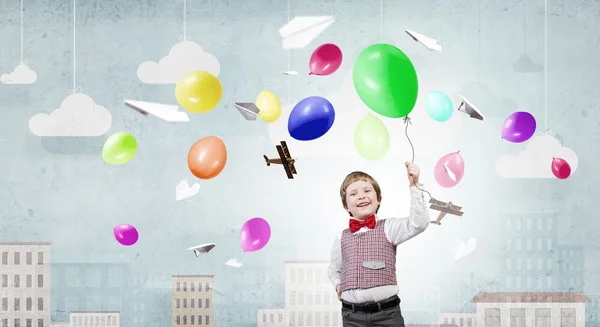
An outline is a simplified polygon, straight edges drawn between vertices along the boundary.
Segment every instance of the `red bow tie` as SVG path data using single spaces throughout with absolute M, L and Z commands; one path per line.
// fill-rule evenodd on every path
M 372 215 L 363 221 L 358 220 L 354 219 L 350 219 L 349 223 L 349 227 L 351 232 L 354 233 L 359 230 L 363 227 L 367 227 L 371 229 L 375 228 L 376 224 L 376 220 L 374 215 Z

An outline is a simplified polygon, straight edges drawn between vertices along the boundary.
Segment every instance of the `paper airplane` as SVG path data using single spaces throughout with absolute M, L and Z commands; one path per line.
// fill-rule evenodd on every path
M 457 110 L 467 114 L 472 118 L 484 121 L 484 117 L 476 107 L 461 95 L 459 95 L 462 100 L 462 101 Z
M 286 71 L 282 73 L 286 75 L 290 75 L 294 76 L 298 75 L 298 72 L 294 71 Z
M 217 245 L 214 243 L 205 243 L 207 244 L 202 244 L 197 246 L 191 247 L 186 250 L 190 251 L 193 251 L 197 258 L 200 254 L 205 253 L 207 253 L 215 247 Z
M 436 42 L 438 41 L 434 39 L 413 31 L 407 29 L 407 30 L 404 31 L 414 40 L 422 44 L 427 48 L 430 50 L 435 51 L 442 51 L 442 47 Z
M 125 100 L 125 105 L 132 109 L 137 111 L 144 115 L 148 115 L 149 114 L 168 122 L 189 122 L 189 116 L 184 112 L 178 111 L 178 106 L 172 105 L 130 100 Z
M 462 258 L 463 258 L 472 252 L 476 249 L 476 239 L 474 238 L 470 238 L 467 243 L 461 242 L 461 245 L 455 256 L 455 260 L 454 261 L 455 263 Z
M 225 265 L 232 267 L 238 268 L 242 266 L 242 263 L 238 262 L 237 259 L 233 258 L 235 259 L 231 259 L 226 262 Z
M 282 45 L 283 49 L 300 49 L 305 47 L 334 22 L 334 18 L 331 16 L 299 16 L 295 17 L 285 25 L 278 30 L 282 38 Z
M 256 118 L 260 110 L 256 106 L 254 103 L 234 103 L 235 106 L 242 115 L 246 120 L 256 120 Z
M 177 185 L 176 190 L 176 201 L 180 201 L 193 196 L 197 194 L 199 192 L 200 186 L 198 183 L 195 183 L 190 187 L 187 181 L 188 180 L 183 180 Z
M 443 167 L 445 171 L 448 176 L 452 181 L 456 182 L 456 177 L 454 173 L 452 171 L 447 165 L 447 163 L 444 163 Z

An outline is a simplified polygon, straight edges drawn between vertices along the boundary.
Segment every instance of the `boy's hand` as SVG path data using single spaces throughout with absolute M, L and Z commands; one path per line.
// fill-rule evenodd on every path
M 337 285 L 336 287 L 336 291 L 338 299 L 339 300 L 341 301 L 341 293 L 342 295 L 341 285 Z
M 419 167 L 412 163 L 406 162 L 405 161 L 405 165 L 407 170 L 407 175 L 410 185 L 411 186 L 415 186 L 419 183 L 419 179 L 420 171 Z

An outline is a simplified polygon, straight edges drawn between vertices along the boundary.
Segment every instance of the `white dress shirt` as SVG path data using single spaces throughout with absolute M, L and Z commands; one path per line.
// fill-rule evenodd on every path
M 415 187 L 410 187 L 411 200 L 409 217 L 403 218 L 389 218 L 385 220 L 384 231 L 387 238 L 393 245 L 398 245 L 409 240 L 424 231 L 429 225 L 430 221 L 428 209 L 423 193 Z M 387 285 L 365 289 L 353 289 L 342 292 L 342 299 L 349 302 L 354 303 L 379 302 L 398 294 L 399 290 L 397 285 Z M 341 272 L 343 263 L 341 252 L 341 237 L 343 230 L 336 237 L 331 250 L 331 260 L 328 272 L 328 276 L 334 288 L 341 283 Z M 363 227 L 355 233 L 368 231 L 368 227 Z

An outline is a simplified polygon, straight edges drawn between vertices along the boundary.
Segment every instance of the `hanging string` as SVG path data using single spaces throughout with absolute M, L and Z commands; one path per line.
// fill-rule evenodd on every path
M 410 138 L 408 134 L 408 127 L 411 123 L 412 125 L 411 119 L 407 116 L 403 119 L 406 126 L 405 127 L 405 134 L 408 141 L 410 145 L 412 154 L 411 163 L 414 163 L 415 155 L 414 145 L 412 143 Z M 415 187 L 421 191 L 428 194 L 430 198 L 434 199 L 434 197 L 427 191 L 421 188 L 415 183 Z
M 547 109 L 548 87 L 547 69 L 548 61 L 547 59 L 548 55 L 548 15 L 547 0 L 544 0 L 544 127 L 547 133 L 548 132 L 547 113 Z
M 291 104 L 290 98 L 291 82 L 291 76 L 287 75 L 287 101 L 288 105 Z M 291 66 L 291 50 L 287 48 L 287 71 L 289 72 L 291 69 L 290 64 Z M 289 24 L 290 18 L 291 7 L 290 4 L 290 0 L 287 0 L 287 21 Z
M 82 89 L 81 87 L 77 87 L 76 80 L 76 0 L 73 0 L 73 88 L 69 90 L 70 95 L 71 94 L 79 93 L 83 90 Z
M 187 36 L 187 1 L 185 0 L 183 0 L 183 35 L 178 38 L 181 41 L 187 41 L 191 39 L 189 38 L 191 37 Z
M 24 35 L 23 29 L 24 19 L 24 0 L 21 0 L 20 3 L 20 64 L 25 64 L 24 59 L 24 41 L 23 43 Z
M 380 43 L 383 43 L 383 0 L 380 0 Z

